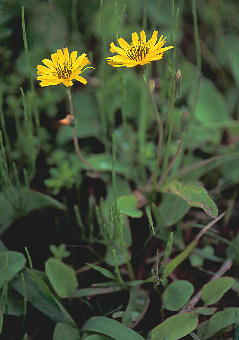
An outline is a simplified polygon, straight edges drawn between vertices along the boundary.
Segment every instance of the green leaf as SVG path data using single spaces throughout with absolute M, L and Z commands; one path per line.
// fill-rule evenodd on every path
M 5 282 L 9 282 L 11 280 L 22 270 L 25 265 L 26 261 L 24 256 L 20 253 L 11 251 L 1 251 L 0 254 L 0 266 L 1 270 L 0 281 L 0 288 L 2 287 Z
M 175 180 L 167 184 L 163 187 L 163 191 L 170 192 L 180 197 L 184 200 L 191 206 L 201 208 L 210 216 L 214 218 L 218 216 L 218 210 L 214 202 L 208 194 L 206 190 L 200 183 L 196 182 L 180 182 Z
M 137 206 L 138 204 L 137 198 L 133 195 L 126 195 L 119 197 L 117 201 L 117 206 L 121 213 L 122 213 L 131 217 L 138 218 L 136 217 L 141 217 L 143 213 L 141 212 L 143 211 L 138 210 Z
M 46 261 L 45 266 L 45 270 L 48 278 L 52 286 L 58 295 L 62 298 L 71 297 L 72 295 L 76 290 L 78 286 L 78 282 L 76 277 L 75 272 L 71 267 L 65 264 L 59 260 L 52 258 L 51 258 Z
M 209 320 L 204 322 L 199 325 L 198 330 L 198 336 L 204 340 L 205 340 L 210 338 L 216 334 L 221 330 L 230 325 L 235 324 L 239 322 L 239 308 L 231 307 L 230 308 L 226 308 L 222 311 L 215 313 Z
M 7 293 L 7 300 L 2 309 L 4 315 L 5 314 L 6 314 L 14 316 L 19 316 L 23 315 L 24 311 L 24 301 L 22 296 L 20 295 L 9 285 Z
M 87 336 L 87 337 L 83 339 L 85 340 L 112 340 L 112 338 L 104 335 L 95 334 L 93 335 Z
M 101 153 L 103 154 L 93 154 L 87 158 L 87 161 L 92 165 L 95 170 L 105 172 L 111 172 L 112 170 L 112 156 L 105 153 Z M 128 177 L 132 176 L 131 175 L 131 170 L 127 164 L 122 162 L 116 161 L 115 164 L 115 169 L 117 173 L 123 174 Z
M 2 333 L 3 323 L 3 314 L 0 310 L 0 335 Z
M 19 293 L 23 296 L 36 308 L 49 317 L 52 321 L 59 322 L 68 323 L 74 326 L 74 322 L 71 317 L 64 308 L 51 293 L 47 285 L 38 274 L 37 274 L 32 270 L 25 269 L 19 276 L 14 278 L 11 282 L 11 286 Z
M 113 273 L 106 269 L 102 267 L 92 264 L 86 263 L 88 266 L 95 270 L 99 272 L 104 276 L 110 279 L 116 280 L 116 276 Z
M 231 288 L 234 283 L 234 279 L 230 277 L 224 277 L 222 278 L 214 279 L 203 286 L 201 294 L 201 296 L 205 303 L 210 305 L 215 303 L 222 298 L 223 295 Z
M 63 323 L 57 323 L 54 329 L 53 338 L 53 340 L 80 340 L 79 332 L 78 329 L 75 328 L 70 325 Z
M 164 193 L 166 194 L 163 194 L 162 202 L 161 202 L 159 207 L 160 219 L 162 220 L 162 224 L 167 227 L 171 226 L 179 221 L 187 212 L 190 208 L 190 205 L 181 198 L 172 194 Z
M 176 340 L 181 338 L 185 336 L 191 332 L 197 327 L 198 319 L 197 315 L 192 313 L 187 313 L 183 314 L 179 314 L 175 316 L 173 316 L 167 319 L 163 322 L 154 328 L 153 329 L 151 333 L 151 340 Z
M 116 292 L 122 290 L 122 287 L 118 286 L 111 286 L 113 287 L 108 286 L 110 287 L 98 288 L 86 288 L 80 289 L 76 291 L 72 294 L 72 297 L 74 297 L 78 298 L 92 296 L 104 294 L 108 294 Z
M 180 309 L 188 302 L 194 291 L 194 288 L 192 284 L 188 281 L 184 280 L 177 280 L 172 283 L 167 287 L 163 293 L 163 304 L 166 309 L 173 311 L 177 311 Z
M 123 314 L 122 322 L 125 326 L 132 327 L 133 324 L 142 317 L 142 316 L 146 311 L 148 307 L 149 303 L 149 297 L 147 292 L 143 290 L 138 287 L 132 287 L 130 291 L 130 296 L 128 304 L 126 309 L 124 313 Z
M 25 187 L 12 187 L 0 193 L 0 211 L 4 211 L 5 213 L 0 215 L 0 226 L 1 232 L 10 226 L 14 221 L 20 217 L 25 216 L 32 211 L 38 209 L 42 209 L 48 207 L 53 207 L 59 209 L 65 209 L 64 205 L 60 203 L 56 200 L 47 195 L 37 192 L 31 190 Z
M 196 313 L 204 315 L 211 315 L 215 314 L 215 313 L 217 309 L 218 308 L 211 308 L 203 307 L 199 307 L 195 309 L 194 308 L 193 313 Z
M 183 261 L 187 259 L 187 258 L 196 246 L 198 241 L 194 240 L 186 247 L 184 251 L 183 251 L 168 263 L 165 267 L 162 278 L 164 280 L 180 265 Z
M 200 84 L 198 96 L 197 103 L 195 110 L 195 114 L 196 118 L 206 126 L 213 128 L 223 127 L 233 125 L 234 123 L 230 118 L 228 111 L 228 107 L 226 102 L 223 96 L 216 87 L 213 82 L 205 78 L 202 78 Z
M 102 334 L 107 335 L 117 340 L 124 340 L 128 339 L 133 340 L 144 340 L 144 338 L 133 330 L 126 327 L 120 323 L 115 320 L 105 317 L 93 317 L 88 320 L 87 320 L 82 329 L 84 331 L 97 332 Z

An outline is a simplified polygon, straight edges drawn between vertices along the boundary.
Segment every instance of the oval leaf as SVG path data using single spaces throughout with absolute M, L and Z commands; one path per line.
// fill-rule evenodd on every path
M 183 314 L 179 314 L 175 316 L 169 318 L 157 326 L 152 330 L 151 336 L 151 340 L 176 340 L 181 338 L 185 336 L 191 332 L 197 327 L 198 319 L 197 315 L 192 313 L 187 313 Z
M 117 340 L 124 340 L 128 339 L 133 340 L 144 340 L 144 338 L 133 330 L 128 328 L 117 321 L 106 317 L 92 317 L 85 323 L 82 330 L 85 331 L 97 332 L 102 334 L 107 335 Z
M 61 322 L 68 323 L 74 326 L 74 322 L 71 317 L 64 308 L 51 293 L 46 283 L 42 279 L 39 275 L 32 270 L 25 269 L 19 276 L 14 278 L 11 282 L 12 287 L 23 296 L 36 308 L 46 315 L 52 320 L 56 322 Z
M 193 286 L 189 281 L 183 280 L 177 280 L 169 285 L 165 290 L 163 294 L 163 303 L 165 308 L 169 310 L 176 311 L 177 311 L 181 308 L 188 302 L 194 291 L 194 287 Z
M 210 338 L 224 328 L 235 323 L 237 324 L 239 321 L 239 308 L 231 307 L 230 308 L 226 308 L 222 311 L 215 313 L 209 320 L 204 322 L 199 325 L 198 330 L 198 334 L 199 338 L 205 340 Z
M 169 183 L 163 187 L 163 191 L 170 192 L 176 195 L 181 197 L 184 200 L 191 206 L 201 208 L 210 216 L 215 219 L 218 215 L 218 210 L 216 205 L 209 195 L 208 194 L 206 190 L 200 183 L 196 182 L 187 182 L 183 183 L 175 180 Z
M 12 251 L 1 251 L 0 254 L 0 266 L 1 270 L 0 281 L 0 288 L 2 287 L 4 283 L 9 281 L 15 277 L 20 270 L 22 270 L 26 262 L 25 257 L 20 253 Z
M 137 218 L 142 216 L 142 211 L 138 210 L 137 206 L 138 202 L 136 197 L 133 195 L 125 195 L 120 197 L 119 197 L 117 201 L 117 206 L 121 213 L 122 213 L 131 217 Z
M 230 277 L 225 277 L 223 278 L 219 278 L 211 281 L 203 286 L 201 296 L 205 303 L 209 305 L 212 304 L 216 303 L 232 286 L 234 282 L 234 279 Z
M 78 329 L 75 328 L 67 324 L 63 323 L 57 323 L 54 329 L 53 338 L 53 340 L 80 340 L 79 332 Z
M 46 273 L 49 280 L 52 286 L 58 295 L 62 298 L 71 297 L 71 296 L 76 290 L 78 286 L 78 282 L 76 277 L 75 272 L 71 267 L 56 259 L 52 258 L 51 258 L 46 261 L 45 268 Z

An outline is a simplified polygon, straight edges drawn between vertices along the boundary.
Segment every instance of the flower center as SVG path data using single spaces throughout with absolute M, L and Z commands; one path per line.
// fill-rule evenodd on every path
M 128 57 L 133 60 L 138 61 L 142 61 L 145 57 L 149 51 L 149 49 L 146 44 L 143 44 L 136 47 L 132 44 L 130 48 L 127 52 Z
M 60 79 L 67 79 L 71 76 L 72 72 L 72 62 L 70 61 L 68 62 L 66 61 L 62 64 L 64 65 L 57 64 L 55 75 Z

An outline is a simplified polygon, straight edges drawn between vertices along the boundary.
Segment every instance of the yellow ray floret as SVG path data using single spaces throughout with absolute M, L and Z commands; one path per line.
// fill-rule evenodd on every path
M 72 86 L 73 84 L 72 80 L 76 80 L 82 82 L 80 83 L 86 84 L 87 80 L 80 75 L 87 67 L 84 66 L 91 64 L 85 53 L 77 57 L 77 51 L 73 51 L 70 55 L 67 47 L 62 49 L 58 49 L 56 53 L 51 54 L 51 59 L 43 59 L 42 63 L 46 66 L 40 65 L 37 66 L 37 79 L 40 80 L 40 86 L 45 87 L 43 86 L 57 85 L 63 83 L 67 87 Z
M 119 38 L 118 41 L 120 47 L 115 46 L 113 42 L 110 45 L 110 52 L 118 54 L 111 57 L 106 57 L 108 64 L 114 67 L 134 67 L 138 65 L 143 65 L 148 64 L 153 61 L 162 59 L 164 52 L 168 50 L 173 48 L 173 46 L 163 47 L 167 41 L 162 34 L 157 42 L 158 31 L 154 31 L 151 38 L 147 41 L 145 32 L 142 30 L 139 36 L 136 32 L 132 33 L 132 40 L 131 44 L 127 43 L 123 38 Z

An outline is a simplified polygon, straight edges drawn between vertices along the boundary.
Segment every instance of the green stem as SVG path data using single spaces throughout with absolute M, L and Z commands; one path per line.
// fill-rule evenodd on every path
M 191 109 L 191 113 L 192 115 L 195 111 L 196 106 L 198 97 L 200 83 L 201 75 L 202 63 L 201 56 L 201 52 L 200 39 L 198 25 L 197 15 L 196 2 L 195 0 L 192 0 L 192 5 L 193 23 L 194 35 L 196 54 L 196 60 L 197 72 L 198 72 L 195 91 L 192 107 Z
M 92 168 L 92 166 L 89 162 L 85 160 L 81 153 L 81 152 L 78 140 L 77 131 L 76 127 L 74 126 L 72 127 L 73 135 L 73 140 L 76 154 L 80 161 L 88 167 Z M 68 87 L 67 86 L 66 91 L 68 102 L 70 115 L 71 115 L 74 121 L 75 118 L 74 113 L 72 100 L 71 91 L 70 87 Z
M 162 157 L 161 157 L 163 142 L 163 135 L 164 137 L 163 128 L 163 121 L 160 116 L 156 103 L 151 92 L 149 84 L 147 80 L 146 69 L 145 69 L 143 74 L 142 74 L 146 89 L 154 111 L 156 120 L 158 125 L 159 134 L 157 148 L 156 162 L 155 171 L 152 180 L 156 179 L 158 171 L 157 170 L 159 167 L 161 160 Z

